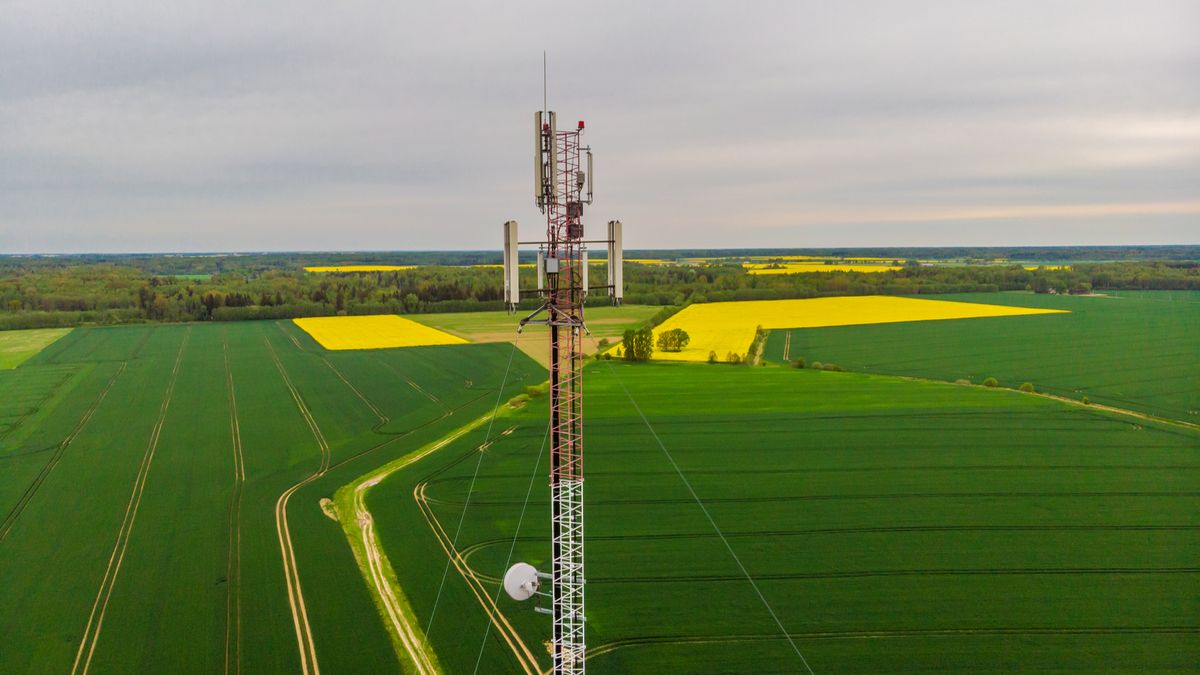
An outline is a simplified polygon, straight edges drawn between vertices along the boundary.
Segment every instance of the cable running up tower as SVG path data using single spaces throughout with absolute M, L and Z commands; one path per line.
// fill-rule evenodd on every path
M 520 321 L 521 328 L 530 323 L 548 325 L 550 336 L 550 478 L 552 533 L 552 571 L 547 575 L 522 562 L 514 565 L 504 577 L 505 590 L 514 598 L 523 601 L 535 595 L 552 597 L 552 610 L 536 609 L 553 615 L 552 668 L 555 674 L 583 674 L 585 652 L 584 557 L 582 340 L 585 332 L 584 303 L 588 290 L 587 243 L 608 245 L 608 284 L 604 286 L 615 304 L 621 300 L 621 222 L 608 222 L 608 239 L 584 241 L 583 206 L 592 204 L 592 155 L 590 147 L 581 146 L 584 121 L 569 131 L 558 131 L 555 112 L 535 112 L 535 202 L 546 215 L 546 240 L 520 243 L 515 220 L 505 223 L 504 273 L 506 302 L 512 312 L 521 298 L 518 276 L 518 245 L 537 245 L 537 287 L 525 292 L 542 298 L 542 306 Z M 537 591 L 543 580 L 552 582 L 551 593 Z

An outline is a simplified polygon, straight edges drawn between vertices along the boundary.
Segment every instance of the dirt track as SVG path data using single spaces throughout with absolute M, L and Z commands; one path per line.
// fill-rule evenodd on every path
M 227 582 L 227 596 L 225 654 L 225 673 L 240 673 L 241 667 L 241 563 L 240 559 L 241 545 L 240 529 L 242 493 L 245 479 L 244 464 L 234 385 L 229 359 L 228 343 L 223 339 L 222 343 L 223 349 L 228 401 L 230 412 L 231 444 L 234 463 L 234 485 L 231 497 L 229 527 L 229 551 L 226 576 Z
M 321 477 L 328 471 L 331 457 L 330 448 L 311 413 L 284 368 L 268 338 L 264 335 L 264 341 L 276 366 L 315 439 L 321 451 L 321 462 L 318 469 L 280 495 L 275 506 L 275 518 L 290 606 L 301 659 L 301 671 L 306 675 L 320 675 L 312 632 L 309 623 L 287 518 L 287 505 L 292 495 L 302 487 Z

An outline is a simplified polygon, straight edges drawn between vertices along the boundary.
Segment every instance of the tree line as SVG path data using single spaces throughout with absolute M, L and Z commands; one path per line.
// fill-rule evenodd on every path
M 90 256 L 34 257 L 0 257 L 0 329 L 139 322 L 274 319 L 343 314 L 422 313 L 503 309 L 503 282 L 500 268 L 431 264 L 412 269 L 363 273 L 307 273 L 301 268 L 311 262 L 346 263 L 346 258 L 314 260 L 315 254 L 260 254 L 223 258 L 218 272 L 199 272 L 195 269 L 218 264 L 211 259 L 183 263 L 175 256 L 116 257 Z M 1076 262 L 1063 269 L 1045 267 L 1029 270 L 1020 265 L 932 265 L 911 263 L 889 272 L 826 272 L 783 275 L 749 275 L 739 263 L 691 265 L 625 264 L 625 303 L 676 306 L 699 302 L 804 298 L 841 295 L 901 295 L 1020 290 L 1067 293 L 1115 290 L 1200 290 L 1200 263 L 1189 261 L 1132 261 L 1116 262 Z M 591 265 L 590 282 L 597 287 L 606 283 L 605 265 Z M 536 286 L 534 269 L 521 269 L 523 288 Z M 588 298 L 589 305 L 608 302 L 599 291 Z M 539 301 L 534 296 L 523 301 L 521 308 L 534 309 Z M 472 259 L 467 253 L 456 253 L 453 260 Z

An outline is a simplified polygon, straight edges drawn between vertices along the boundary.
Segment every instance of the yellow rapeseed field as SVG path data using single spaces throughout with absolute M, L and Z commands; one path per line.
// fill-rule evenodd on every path
M 433 345 L 466 344 L 465 340 L 432 327 L 394 315 L 368 315 L 301 318 L 293 319 L 294 323 L 306 332 L 327 350 L 376 349 Z
M 822 256 L 800 255 L 784 255 L 780 256 L 751 256 L 746 259 L 751 260 L 778 261 L 831 261 L 837 263 L 869 263 L 890 264 L 894 262 L 905 262 L 905 259 L 870 257 L 838 257 Z
M 339 266 L 309 266 L 304 268 L 306 272 L 323 273 L 337 272 L 344 273 L 372 272 L 389 271 L 396 271 L 413 269 L 417 266 L 411 265 L 341 265 Z
M 749 349 L 757 326 L 767 329 L 801 328 L 1039 314 L 1060 313 L 1064 310 L 1055 310 L 885 296 L 856 296 L 793 300 L 723 302 L 691 305 L 670 318 L 655 330 L 655 341 L 661 331 L 682 328 L 690 335 L 690 342 L 685 350 L 675 353 L 654 351 L 653 358 L 665 360 L 706 361 L 711 350 L 723 361 L 730 351 L 744 357 Z
M 775 266 L 763 263 L 745 263 L 748 274 L 757 275 L 794 274 L 798 273 L 847 271 L 860 272 L 878 272 L 903 269 L 899 266 L 879 264 L 845 263 L 826 264 L 819 262 L 787 262 Z

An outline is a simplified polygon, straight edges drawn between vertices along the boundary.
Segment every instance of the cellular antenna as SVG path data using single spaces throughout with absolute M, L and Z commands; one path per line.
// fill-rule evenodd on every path
M 549 326 L 550 354 L 549 432 L 551 445 L 550 479 L 552 571 L 545 575 L 526 563 L 515 564 L 505 575 L 504 588 L 513 599 L 522 601 L 539 596 L 552 597 L 552 610 L 536 609 L 553 615 L 552 661 L 555 675 L 583 675 L 585 654 L 584 603 L 583 410 L 582 372 L 583 368 L 584 303 L 588 293 L 587 244 L 604 244 L 608 250 L 608 284 L 592 288 L 606 289 L 615 305 L 621 300 L 621 222 L 609 221 L 606 239 L 584 240 L 583 207 L 592 203 L 592 148 L 581 147 L 580 140 L 586 124 L 581 120 L 573 130 L 558 131 L 555 111 L 535 111 L 534 184 L 535 203 L 546 215 L 546 238 L 540 241 L 519 242 L 517 221 L 504 223 L 504 293 L 509 312 L 514 311 L 523 296 L 540 298 L 542 305 L 519 322 L 518 333 L 529 323 Z M 537 288 L 520 289 L 518 247 L 522 244 L 537 246 Z M 550 583 L 550 593 L 538 590 L 544 580 Z

